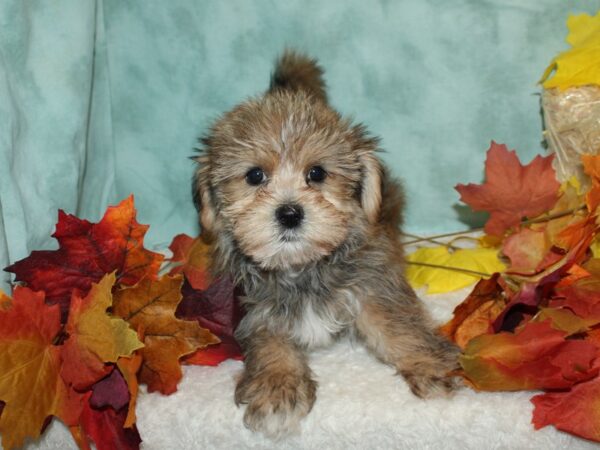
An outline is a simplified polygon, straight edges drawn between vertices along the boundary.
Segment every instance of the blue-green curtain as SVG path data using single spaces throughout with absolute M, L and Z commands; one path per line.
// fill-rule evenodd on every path
M 196 216 L 190 197 L 191 161 L 196 140 L 216 116 L 241 100 L 265 90 L 274 57 L 287 45 L 318 57 L 325 69 L 332 103 L 342 112 L 368 125 L 372 132 L 382 137 L 383 156 L 397 176 L 405 180 L 408 195 L 407 230 L 420 234 L 464 229 L 471 218 L 459 205 L 453 186 L 459 182 L 481 182 L 485 151 L 492 139 L 515 148 L 525 161 L 542 151 L 537 79 L 552 57 L 565 48 L 566 18 L 569 13 L 594 12 L 600 7 L 599 1 L 531 0 L 272 0 L 38 0 L 1 0 L 0 9 L 0 265 L 4 267 L 35 249 L 56 247 L 51 237 L 59 208 L 96 222 L 106 207 L 134 192 L 140 222 L 151 224 L 147 240 L 150 247 L 165 246 L 177 232 L 197 233 Z M 8 274 L 3 274 L 2 285 L 7 290 Z

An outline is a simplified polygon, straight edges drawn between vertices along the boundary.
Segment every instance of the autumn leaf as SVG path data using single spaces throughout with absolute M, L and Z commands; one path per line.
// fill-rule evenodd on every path
M 480 280 L 466 299 L 455 308 L 452 319 L 440 328 L 440 332 L 454 342 L 460 347 L 464 349 L 468 342 L 475 337 L 492 331 L 492 325 L 495 319 L 504 308 L 506 304 L 506 300 L 502 293 L 503 289 L 498 283 L 499 274 L 497 274 L 488 280 Z
M 64 379 L 72 383 L 74 388 L 81 391 L 86 389 L 109 373 L 112 369 L 106 362 L 116 362 L 120 356 L 129 356 L 144 345 L 137 338 L 136 332 L 130 328 L 129 324 L 120 318 L 110 316 L 106 310 L 112 306 L 112 297 L 111 290 L 116 280 L 114 273 L 104 277 L 98 284 L 93 284 L 87 296 L 83 299 L 74 293 L 70 306 L 70 313 L 65 329 L 69 337 L 62 347 L 63 365 L 60 373 Z
M 207 345 L 219 343 L 219 339 L 207 330 L 199 326 L 197 322 L 177 319 L 174 314 L 181 299 L 182 276 L 171 277 L 166 275 L 157 280 L 144 279 L 134 287 L 119 290 L 114 294 L 113 313 L 129 322 L 135 329 L 143 328 L 145 347 L 140 350 L 143 360 L 139 375 L 140 382 L 147 383 L 149 392 L 158 391 L 164 394 L 175 392 L 182 375 L 179 359 Z
M 7 296 L 4 292 L 0 291 L 0 311 L 4 310 L 8 310 L 10 308 L 12 300 Z
M 567 308 L 580 317 L 586 319 L 588 326 L 590 326 L 600 322 L 600 278 L 592 277 L 583 278 L 568 286 L 557 290 L 557 299 L 552 300 L 552 306 Z
M 243 312 L 237 298 L 233 282 L 229 278 L 223 277 L 215 280 L 213 284 L 205 291 L 195 290 L 190 283 L 184 282 L 182 289 L 183 299 L 177 308 L 176 317 L 188 320 L 196 320 L 201 326 L 206 328 L 219 337 L 221 342 L 198 350 L 185 358 L 186 364 L 205 365 L 215 366 L 227 359 L 242 359 L 241 350 L 234 337 L 234 332 L 242 317 Z
M 56 416 L 69 426 L 76 425 L 82 406 L 82 396 L 70 388 L 60 375 L 61 363 L 61 347 L 54 344 L 61 331 L 59 307 L 46 305 L 43 292 L 34 292 L 27 288 L 16 286 L 10 308 L 0 311 L 0 401 L 5 403 L 0 419 L 0 431 L 3 446 L 6 450 L 23 446 L 26 438 L 37 439 L 46 420 L 51 416 Z
M 587 14 L 573 15 L 566 20 L 570 32 L 566 40 L 573 48 L 556 56 L 550 64 L 543 75 L 541 81 L 545 89 L 558 88 L 563 90 L 567 88 L 592 84 L 600 85 L 600 48 L 600 12 L 593 17 Z
M 89 441 L 90 438 L 95 445 L 96 450 L 138 450 L 142 441 L 136 427 L 126 428 L 124 425 L 127 414 L 126 408 L 116 411 L 110 407 L 100 409 L 96 409 L 91 406 L 89 402 L 85 402 L 81 417 L 79 426 L 71 427 L 71 433 L 81 449 L 91 449 Z
M 575 385 L 568 391 L 547 393 L 535 396 L 531 401 L 535 405 L 532 421 L 536 430 L 552 424 L 557 429 L 571 433 L 587 439 L 600 441 L 600 376 L 589 381 Z
M 487 248 L 459 249 L 451 252 L 444 246 L 438 247 L 424 247 L 407 256 L 407 264 L 406 277 L 414 288 L 419 288 L 427 285 L 427 293 L 432 294 L 448 292 L 466 287 L 476 282 L 485 276 L 489 277 L 505 268 L 504 264 L 498 259 L 498 253 L 497 249 Z
M 487 154 L 485 166 L 486 180 L 483 185 L 468 184 L 468 185 L 459 184 L 455 188 L 461 195 L 461 200 L 467 204 L 475 211 L 490 211 L 490 217 L 485 226 L 486 233 L 498 236 L 502 235 L 510 228 L 517 226 L 524 217 L 535 217 L 550 209 L 558 199 L 558 192 L 560 185 L 556 179 L 554 170 L 551 166 L 553 155 L 546 157 L 536 156 L 532 162 L 525 166 L 521 164 L 514 150 L 509 152 L 505 145 L 500 145 L 492 142 Z
M 597 354 L 597 348 L 592 344 L 585 341 L 565 339 L 566 333 L 555 329 L 547 322 L 528 322 L 515 333 L 503 332 L 492 335 L 487 334 L 479 336 L 470 341 L 460 359 L 466 377 L 477 390 L 495 391 L 499 390 L 564 389 L 598 375 L 598 368 L 592 367 Z
M 133 356 L 128 358 L 122 357 L 118 359 L 117 366 L 127 385 L 129 394 L 129 400 L 128 413 L 124 425 L 125 428 L 130 428 L 136 423 L 136 409 L 139 385 L 137 374 L 141 367 L 142 363 L 142 356 L 138 350 Z M 143 341 L 143 336 L 138 335 Z
M 173 240 L 169 247 L 173 254 L 171 262 L 177 265 L 170 270 L 169 275 L 184 274 L 186 279 L 194 289 L 203 290 L 207 289 L 211 282 L 209 273 L 210 261 L 210 246 L 205 243 L 200 237 L 194 239 L 185 234 L 179 234 Z
M 566 332 L 567 336 L 584 333 L 588 331 L 591 326 L 595 325 L 596 321 L 579 317 L 570 310 L 566 308 L 540 308 L 538 313 L 532 318 L 532 322 L 539 322 L 550 321 L 552 328 Z
M 184 282 L 181 290 L 182 296 L 182 300 L 179 304 L 176 313 L 177 317 L 187 320 L 194 320 L 198 321 L 199 325 L 210 330 L 211 332 L 220 337 L 233 337 L 235 329 L 239 323 L 243 315 L 240 305 L 236 297 L 235 290 L 235 286 L 230 278 L 222 277 L 217 279 L 207 290 L 203 290 L 194 289 L 191 283 Z
M 505 239 L 502 249 L 502 253 L 510 259 L 510 265 L 507 271 L 523 274 L 533 274 L 540 271 L 540 266 L 546 256 L 550 250 L 550 244 L 543 230 L 533 230 L 529 228 L 524 228 L 516 233 L 511 235 Z
M 93 283 L 97 283 L 107 274 L 116 271 L 118 284 L 132 286 L 145 277 L 155 277 L 163 259 L 162 255 L 146 250 L 143 246 L 143 239 L 148 227 L 137 222 L 133 199 L 131 195 L 117 206 L 109 207 L 101 221 L 97 225 L 60 211 L 55 233 L 53 235 L 58 241 L 60 249 L 48 251 L 33 251 L 28 257 L 9 266 L 4 270 L 15 273 L 17 281 L 25 282 L 32 290 L 45 290 L 47 301 L 52 304 L 60 302 L 65 319 L 72 292 L 76 289 L 85 296 Z
M 591 178 L 592 184 L 589 190 L 586 194 L 586 204 L 589 212 L 595 213 L 600 203 L 600 155 L 584 155 L 581 157 L 584 173 Z
M 130 397 L 127 384 L 120 371 L 112 366 L 113 369 L 108 376 L 97 382 L 92 387 L 92 394 L 89 400 L 91 406 L 96 409 L 99 409 L 110 406 L 117 411 L 121 409 L 128 404 Z

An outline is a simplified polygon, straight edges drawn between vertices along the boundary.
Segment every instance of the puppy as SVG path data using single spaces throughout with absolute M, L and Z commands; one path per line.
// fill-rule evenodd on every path
M 222 116 L 204 138 L 192 187 L 204 234 L 212 242 L 215 275 L 229 275 L 246 291 L 242 301 L 247 312 L 235 334 L 245 353 L 245 369 L 235 391 L 235 403 L 247 405 L 244 417 L 245 426 L 276 438 L 297 430 L 301 419 L 309 413 L 315 401 L 317 386 L 307 362 L 307 351 L 329 344 L 346 333 L 358 337 L 378 358 L 396 368 L 416 395 L 422 398 L 453 391 L 456 383 L 446 375 L 457 367 L 458 349 L 435 332 L 435 327 L 403 275 L 404 266 L 400 230 L 403 196 L 399 185 L 391 180 L 376 154 L 379 142 L 361 125 L 354 125 L 329 106 L 321 69 L 314 60 L 288 50 L 277 62 L 269 89 L 263 96 L 248 100 Z

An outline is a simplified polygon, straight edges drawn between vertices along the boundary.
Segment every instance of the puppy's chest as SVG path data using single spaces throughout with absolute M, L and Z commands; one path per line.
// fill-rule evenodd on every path
M 300 304 L 296 316 L 289 322 L 289 329 L 292 337 L 298 344 L 308 348 L 322 347 L 331 344 L 333 340 L 352 325 L 357 314 L 358 308 L 358 303 L 352 293 L 339 291 L 332 293 L 330 298 L 323 298 L 307 297 L 299 300 Z

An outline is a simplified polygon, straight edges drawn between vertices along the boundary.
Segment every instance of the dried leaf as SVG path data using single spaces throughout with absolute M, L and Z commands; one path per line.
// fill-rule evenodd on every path
M 112 306 L 112 296 L 111 291 L 116 279 L 114 273 L 104 277 L 98 284 L 93 284 L 87 296 L 83 299 L 74 293 L 71 303 L 70 312 L 66 328 L 69 337 L 62 347 L 63 366 L 60 373 L 64 379 L 72 383 L 74 388 L 81 391 L 86 389 L 108 374 L 113 369 L 105 362 L 116 362 L 120 356 L 129 356 L 144 345 L 138 339 L 135 331 L 131 329 L 128 323 L 117 317 L 110 316 L 106 310 Z
M 589 381 L 575 385 L 568 391 L 547 393 L 535 396 L 531 400 L 535 407 L 532 421 L 536 429 L 550 425 L 554 425 L 557 429 L 571 433 L 587 439 L 600 441 L 600 376 Z
M 600 48 L 600 12 L 593 17 L 583 14 L 570 16 L 566 21 L 570 32 L 566 40 L 573 47 L 555 57 L 540 80 L 546 89 L 555 88 L 565 89 L 571 87 L 593 84 L 600 85 Z
M 183 234 L 179 234 L 173 240 L 169 248 L 172 251 L 173 255 L 170 261 L 177 264 L 169 273 L 169 275 L 184 274 L 186 279 L 194 289 L 202 290 L 206 289 L 212 281 L 208 270 L 210 266 L 210 246 L 205 243 L 200 237 L 194 239 L 187 235 Z
M 139 386 L 137 374 L 141 367 L 142 363 L 142 356 L 138 350 L 132 357 L 126 358 L 122 357 L 118 359 L 117 366 L 127 384 L 129 395 L 129 400 L 128 413 L 124 425 L 125 428 L 130 428 L 136 423 L 136 408 Z M 143 336 L 138 335 L 143 341 Z
M 598 373 L 598 368 L 592 366 L 598 351 L 594 345 L 585 341 L 564 339 L 567 333 L 554 329 L 547 320 L 541 323 L 529 322 L 515 333 L 502 332 L 494 335 L 481 335 L 470 341 L 460 361 L 466 377 L 476 389 L 492 391 L 501 390 L 560 389 L 568 388 L 579 382 L 595 377 Z
M 143 329 L 145 347 L 140 351 L 143 361 L 139 374 L 139 380 L 148 385 L 149 392 L 158 391 L 164 394 L 169 394 L 175 391 L 182 376 L 180 358 L 208 345 L 218 343 L 219 339 L 207 330 L 200 327 L 197 322 L 181 320 L 175 317 L 175 311 L 181 299 L 180 291 L 182 283 L 182 276 L 171 277 L 167 275 L 156 281 L 144 278 L 136 287 L 119 290 L 114 294 L 113 312 L 127 321 L 136 329 Z
M 525 166 L 521 164 L 514 150 L 509 152 L 505 145 L 500 145 L 493 142 L 487 153 L 487 157 L 485 165 L 486 181 L 483 185 L 457 185 L 455 189 L 461 194 L 461 200 L 470 206 L 475 211 L 490 211 L 490 217 L 485 226 L 485 232 L 492 235 L 501 236 L 507 230 L 518 225 L 524 217 L 535 217 L 550 209 L 558 199 L 558 192 L 560 185 L 556 179 L 552 163 L 553 155 L 546 157 L 536 156 L 532 162 Z
M 59 242 L 59 249 L 50 251 L 33 251 L 30 256 L 4 269 L 15 274 L 17 281 L 25 282 L 32 290 L 45 290 L 48 303 L 54 304 L 60 302 L 65 320 L 72 292 L 77 289 L 81 295 L 86 295 L 93 283 L 97 283 L 107 274 L 116 271 L 117 284 L 132 286 L 145 277 L 155 277 L 163 259 L 162 255 L 146 250 L 143 246 L 143 239 L 148 227 L 137 223 L 133 197 L 129 197 L 116 206 L 108 208 L 102 220 L 97 225 L 60 211 L 56 231 L 53 235 Z
M 119 410 L 128 404 L 130 397 L 128 387 L 123 377 L 118 369 L 114 369 L 108 376 L 94 384 L 92 387 L 92 394 L 89 401 L 92 408 L 99 409 L 110 406 L 116 411 Z
M 26 288 L 16 287 L 14 293 L 10 308 L 0 311 L 0 401 L 5 403 L 0 419 L 0 431 L 3 446 L 6 450 L 23 446 L 26 438 L 37 439 L 46 420 L 51 416 L 56 416 L 69 426 L 76 425 L 82 406 L 82 396 L 71 389 L 60 375 L 61 363 L 61 347 L 54 344 L 61 331 L 59 307 L 46 305 L 43 292 L 34 292 Z
M 454 342 L 460 347 L 464 349 L 468 342 L 475 337 L 492 331 L 492 325 L 495 319 L 504 308 L 506 304 L 506 300 L 502 294 L 502 288 L 498 283 L 498 275 L 495 275 L 488 280 L 481 280 L 465 300 L 455 308 L 452 319 L 442 327 L 440 328 L 440 332 Z
M 127 409 L 123 409 L 116 411 L 110 407 L 99 410 L 92 408 L 87 401 L 81 416 L 80 439 L 84 438 L 86 442 L 77 441 L 81 448 L 83 443 L 89 449 L 89 444 L 84 436 L 88 437 L 94 442 L 96 450 L 139 450 L 142 441 L 136 427 L 125 428 L 124 424 L 127 413 Z
M 502 249 L 502 253 L 510 259 L 510 265 L 506 271 L 525 275 L 538 273 L 544 267 L 540 268 L 542 262 L 550 250 L 550 244 L 543 230 L 534 231 L 528 228 L 523 229 L 505 239 Z
M 484 248 L 460 249 L 450 253 L 446 247 L 421 248 L 406 257 L 408 263 L 406 273 L 408 280 L 415 289 L 427 285 L 427 293 L 431 294 L 448 292 L 466 287 L 480 280 L 484 274 L 491 277 L 494 273 L 503 271 L 505 266 L 498 258 L 498 253 L 497 249 Z M 441 267 L 422 266 L 417 264 L 435 265 Z M 445 266 L 450 270 L 444 269 Z

